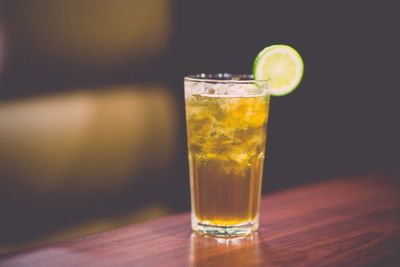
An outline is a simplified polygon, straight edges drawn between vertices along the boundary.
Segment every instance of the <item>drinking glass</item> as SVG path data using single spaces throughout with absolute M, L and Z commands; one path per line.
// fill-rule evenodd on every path
M 192 228 L 195 232 L 211 235 L 228 237 L 233 236 L 247 235 L 257 230 L 261 192 L 266 139 L 266 126 L 268 121 L 270 97 L 266 81 L 253 79 L 252 75 L 237 75 L 222 73 L 224 74 L 205 74 L 189 75 L 184 78 L 186 119 L 188 143 L 188 152 L 190 176 Z

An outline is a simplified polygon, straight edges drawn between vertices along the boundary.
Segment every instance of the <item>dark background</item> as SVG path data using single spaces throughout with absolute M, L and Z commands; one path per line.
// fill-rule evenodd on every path
M 106 198 L 84 208 L 71 208 L 68 201 L 63 202 L 69 213 L 67 220 L 59 214 L 60 219 L 54 219 L 54 224 L 65 226 L 90 217 L 88 214 L 113 214 L 110 210 L 123 212 L 135 210 L 136 206 L 130 203 L 141 203 L 147 198 L 168 203 L 172 212 L 189 210 L 189 194 L 184 117 L 183 80 L 184 74 L 213 72 L 250 73 L 254 57 L 266 46 L 279 43 L 293 45 L 303 57 L 305 66 L 304 78 L 298 89 L 288 97 L 272 97 L 263 189 L 265 193 L 301 184 L 333 178 L 399 168 L 399 127 L 398 80 L 400 68 L 399 15 L 394 1 L 175 1 L 170 2 L 172 23 L 169 41 L 162 54 L 145 61 L 129 61 L 114 67 L 76 67 L 74 63 L 60 62 L 44 55 L 25 44 L 18 30 L 18 21 L 14 15 L 19 5 L 25 5 L 24 1 L 0 1 L 4 23 L 11 34 L 7 60 L 0 75 L 0 101 L 6 101 L 67 91 L 77 87 L 97 88 L 121 83 L 146 84 L 157 83 L 166 85 L 175 100 L 179 118 L 178 139 L 172 165 L 163 175 L 169 177 L 142 189 L 125 189 L 126 197 Z M 27 236 L 38 237 L 41 233 L 60 226 L 40 226 L 43 221 L 50 220 L 45 215 L 51 207 L 43 208 L 39 203 L 36 207 L 44 217 L 36 223 L 37 228 L 30 228 L 19 238 L 24 241 Z M 11 219 L 8 225 L 15 225 L 15 220 L 28 217 L 22 212 Z M 7 209 L 14 210 L 17 204 L 9 204 Z
M 179 73 L 220 72 L 249 73 L 255 55 L 265 46 L 276 43 L 291 44 L 300 51 L 305 63 L 304 78 L 299 88 L 291 96 L 272 99 L 269 127 L 268 156 L 265 169 L 266 175 L 265 189 L 269 190 L 345 174 L 366 172 L 398 166 L 399 106 L 396 97 L 399 91 L 395 81 L 400 69 L 395 62 L 400 59 L 398 30 L 399 18 L 395 7 L 388 1 L 282 1 L 250 1 L 246 2 L 202 1 L 201 5 L 182 1 L 176 6 L 177 23 L 175 56 Z

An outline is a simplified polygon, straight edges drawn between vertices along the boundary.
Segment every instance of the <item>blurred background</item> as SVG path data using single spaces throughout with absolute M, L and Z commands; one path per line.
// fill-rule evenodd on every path
M 0 253 L 20 248 L 108 229 L 122 225 L 141 222 L 174 213 L 188 211 L 190 207 L 183 97 L 183 75 L 204 72 L 250 73 L 254 57 L 265 46 L 280 43 L 293 45 L 302 55 L 305 63 L 304 79 L 299 88 L 287 97 L 272 99 L 263 189 L 264 194 L 302 184 L 334 178 L 390 170 L 399 168 L 399 131 L 398 76 L 400 60 L 398 30 L 400 20 L 393 1 L 231 1 L 127 0 L 0 0 Z

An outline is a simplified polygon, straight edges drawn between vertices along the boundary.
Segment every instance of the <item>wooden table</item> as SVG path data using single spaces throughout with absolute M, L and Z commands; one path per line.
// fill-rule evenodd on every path
M 143 266 L 147 267 L 170 266 L 331 266 L 400 266 L 400 187 L 394 178 L 398 175 L 371 175 L 367 176 L 333 180 L 296 188 L 268 195 L 263 200 L 260 220 L 261 226 L 258 234 L 249 237 L 228 239 L 207 237 L 191 234 L 189 214 L 181 214 L 139 225 L 133 225 L 106 232 L 79 238 L 19 252 L 0 256 L 0 266 Z

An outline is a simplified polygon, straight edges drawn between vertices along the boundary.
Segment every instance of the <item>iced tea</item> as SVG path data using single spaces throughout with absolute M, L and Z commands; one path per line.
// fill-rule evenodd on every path
M 258 219 L 266 138 L 266 126 L 268 118 L 269 104 L 269 96 L 266 91 L 266 87 L 251 81 L 247 83 L 227 82 L 216 83 L 205 82 L 201 87 L 198 81 L 185 80 L 185 96 L 189 159 L 192 211 L 192 226 L 194 230 L 217 235 L 237 235 L 250 233 L 258 227 Z

